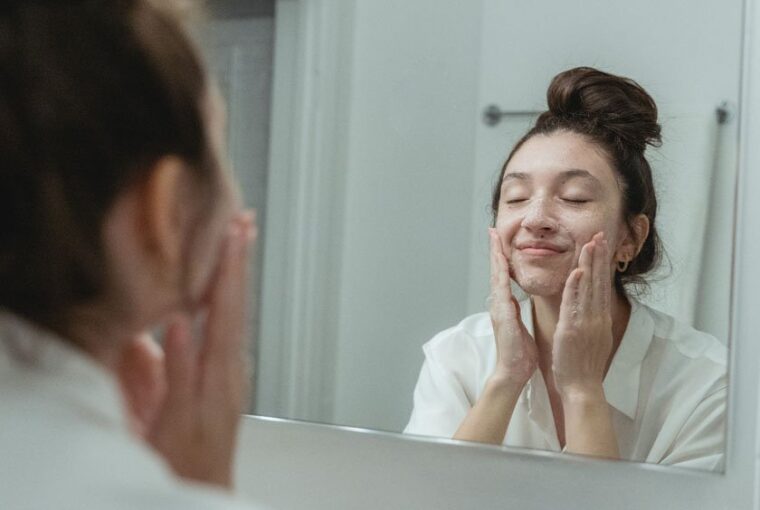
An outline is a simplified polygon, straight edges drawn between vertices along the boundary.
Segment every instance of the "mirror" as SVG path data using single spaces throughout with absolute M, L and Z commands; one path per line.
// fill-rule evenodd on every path
M 468 316 L 488 311 L 490 195 L 510 150 L 546 109 L 546 90 L 555 74 L 577 66 L 588 66 L 636 80 L 656 101 L 663 145 L 647 149 L 659 206 L 655 223 L 668 258 L 648 279 L 648 293 L 636 294 L 626 331 L 650 328 L 645 344 L 622 340 L 606 376 L 620 379 L 604 387 L 621 458 L 721 471 L 722 459 L 714 451 L 678 453 L 690 434 L 723 438 L 723 406 L 704 399 L 725 401 L 725 349 L 728 345 L 742 26 L 742 1 L 700 3 L 700 10 L 684 0 L 520 3 L 512 0 L 387 2 L 340 2 L 329 19 L 315 17 L 307 1 L 281 0 L 254 14 L 227 0 L 210 26 L 210 56 L 228 100 L 231 159 L 249 200 L 258 209 L 262 232 L 256 271 L 253 329 L 257 334 L 255 414 L 401 432 L 408 426 L 425 357 L 421 346 Z M 548 396 L 534 376 L 533 395 L 523 391 L 521 401 L 544 398 L 533 419 L 545 437 L 515 440 L 513 446 L 562 451 Z M 687 382 L 664 397 L 656 391 L 683 378 L 697 380 L 676 366 L 651 361 L 670 349 L 710 367 L 711 388 L 690 389 Z M 452 405 L 475 404 L 493 359 L 472 358 L 474 386 Z M 418 434 L 452 438 L 452 423 L 427 425 L 410 430 Z M 686 414 L 671 423 L 662 415 L 666 400 Z M 465 406 L 448 419 L 459 421 L 469 411 Z M 712 339 L 692 333 L 689 327 L 709 334 Z M 529 304 L 526 323 L 534 317 Z M 456 383 L 450 374 L 441 381 Z

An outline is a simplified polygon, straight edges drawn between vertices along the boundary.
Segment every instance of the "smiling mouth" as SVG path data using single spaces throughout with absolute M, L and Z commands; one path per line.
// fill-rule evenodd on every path
M 559 255 L 565 252 L 557 249 L 542 247 L 525 247 L 518 250 L 526 255 L 535 256 L 542 256 L 540 257 Z

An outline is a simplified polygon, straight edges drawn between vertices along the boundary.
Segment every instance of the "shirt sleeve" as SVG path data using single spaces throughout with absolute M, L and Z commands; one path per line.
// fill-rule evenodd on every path
M 437 359 L 429 346 L 425 346 L 425 359 L 414 392 L 414 405 L 410 420 L 403 433 L 452 438 L 471 407 L 471 404 L 461 383 L 451 368 L 446 366 Z
M 718 472 L 723 470 L 725 453 L 725 429 L 727 388 L 723 387 L 708 395 L 695 409 L 686 421 L 676 438 L 673 448 L 660 463 L 674 466 Z

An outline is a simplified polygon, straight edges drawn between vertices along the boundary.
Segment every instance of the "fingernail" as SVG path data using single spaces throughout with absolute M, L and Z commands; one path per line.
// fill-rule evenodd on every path
M 233 252 L 237 251 L 246 243 L 244 242 L 247 238 L 247 228 L 242 225 L 238 223 L 234 223 L 229 226 L 228 232 L 228 237 L 229 245 Z

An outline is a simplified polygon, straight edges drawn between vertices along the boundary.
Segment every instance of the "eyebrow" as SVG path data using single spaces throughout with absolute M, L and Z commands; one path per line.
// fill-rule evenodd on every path
M 563 183 L 575 178 L 579 178 L 591 180 L 597 184 L 601 184 L 599 180 L 589 172 L 587 170 L 574 168 L 560 172 L 560 181 Z M 529 174 L 522 172 L 509 172 L 504 175 L 502 182 L 504 183 L 510 180 L 520 180 L 527 181 L 531 180 L 531 176 Z

